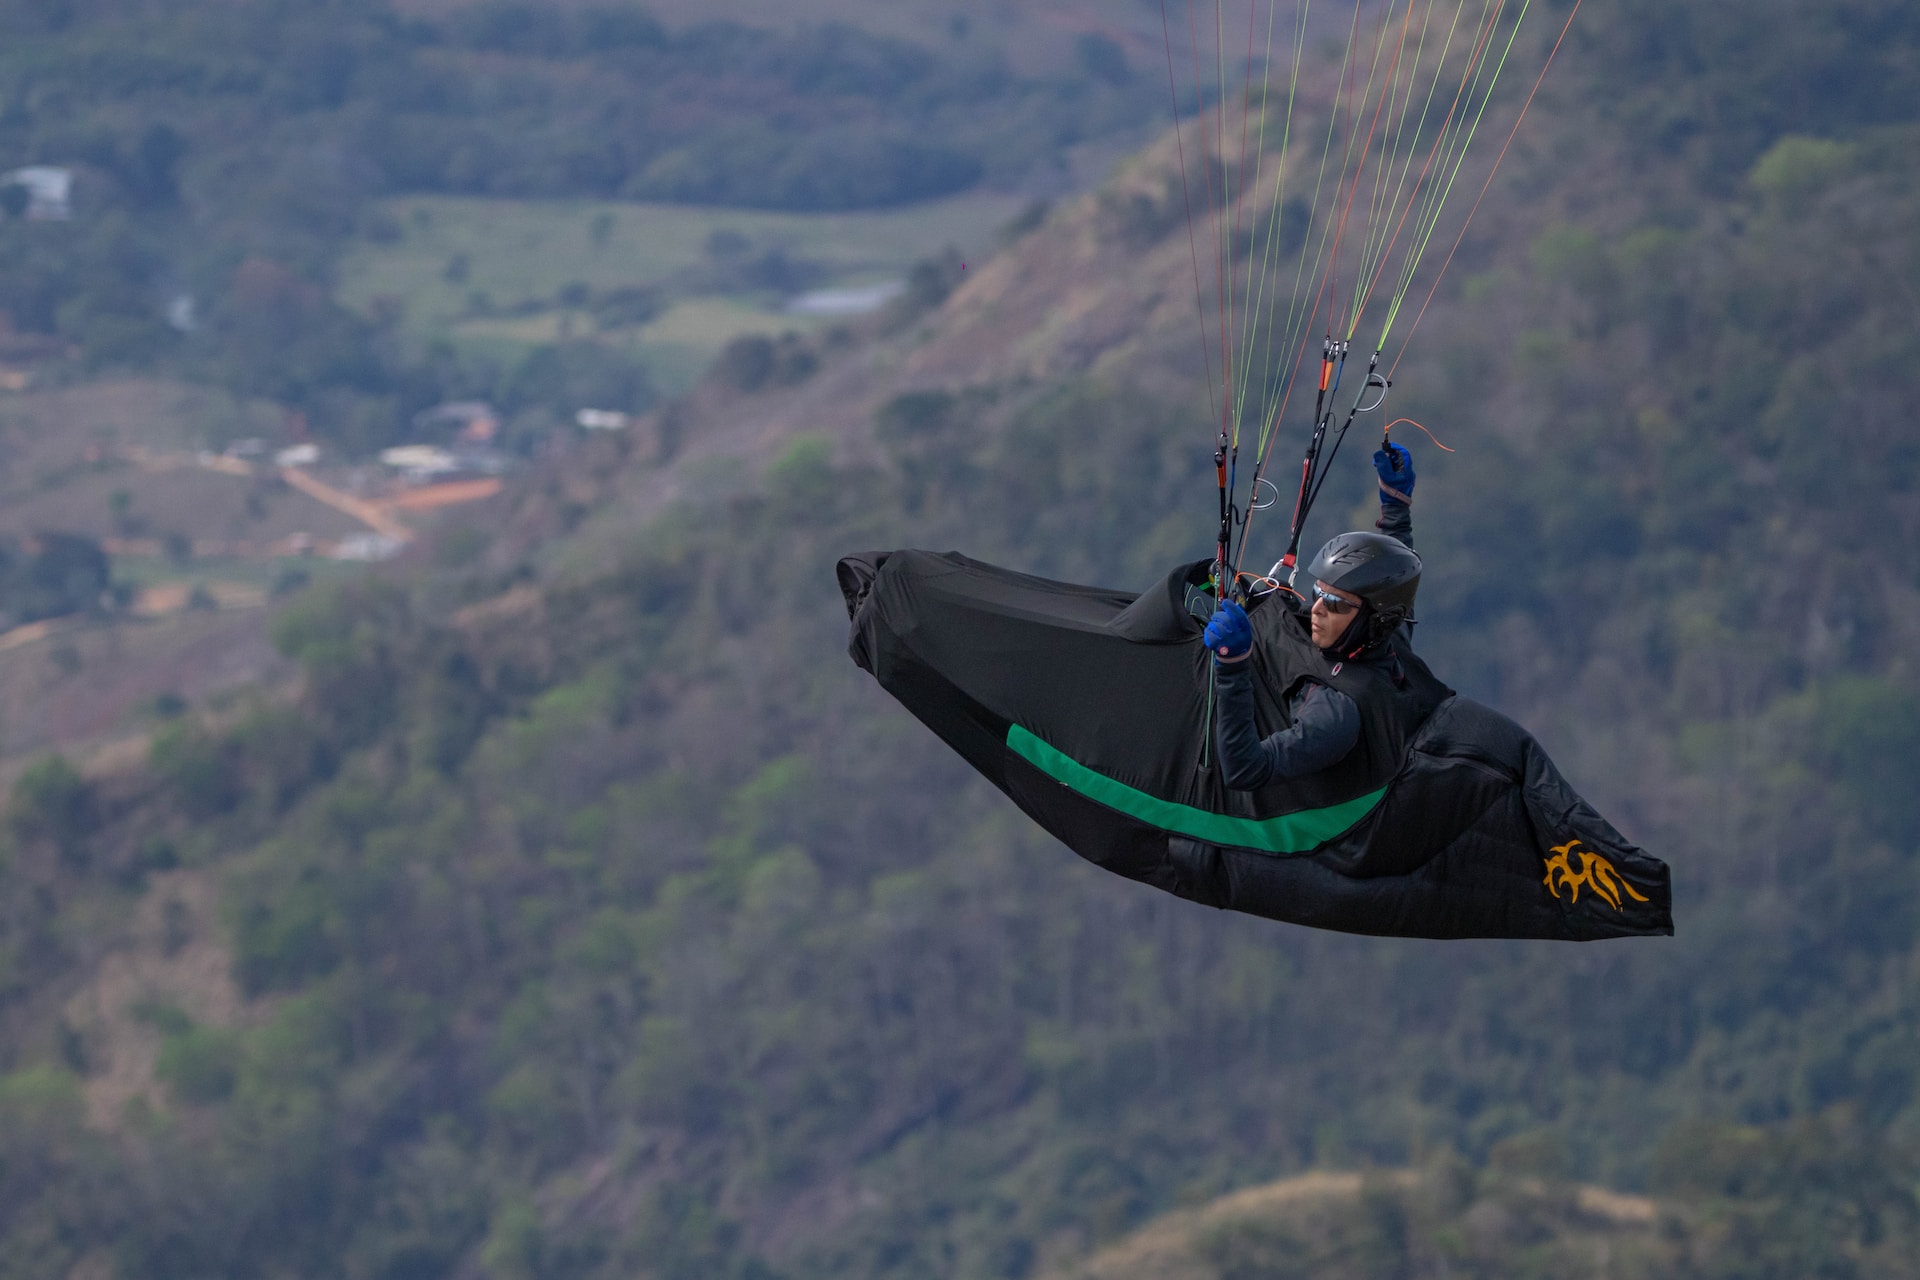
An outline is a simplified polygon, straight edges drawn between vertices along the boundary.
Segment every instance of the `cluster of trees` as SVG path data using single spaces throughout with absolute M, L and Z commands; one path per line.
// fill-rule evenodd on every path
M 626 193 L 640 198 L 705 204 L 809 210 L 831 210 L 885 206 L 957 192 L 973 186 L 984 174 L 983 160 L 966 150 L 920 138 L 877 136 L 850 131 L 821 130 L 794 137 L 760 125 L 747 125 L 716 133 L 655 158 L 626 185 Z
M 39 620 L 102 609 L 108 602 L 109 561 L 99 545 L 89 538 L 72 534 L 46 533 L 24 540 L 0 539 L 0 630 Z
M 7 133 L 80 148 L 72 155 L 118 177 L 153 204 L 174 199 L 181 156 L 210 183 L 234 180 L 204 173 L 213 154 L 294 139 L 277 125 L 319 126 L 362 173 L 310 174 L 320 186 L 372 182 L 389 189 L 487 192 L 518 195 L 617 194 L 661 154 L 759 119 L 780 118 L 788 141 L 804 144 L 827 122 L 856 144 L 941 136 L 960 126 L 964 151 L 977 154 L 990 142 L 1012 141 L 1020 164 L 1051 160 L 1046 147 L 1141 116 L 1115 79 L 1079 73 L 1059 82 L 1023 81 L 994 55 L 942 52 L 835 24 L 784 33 L 718 22 L 669 33 L 641 9 L 612 5 L 573 11 L 517 2 L 461 6 L 437 22 L 406 18 L 380 2 L 333 6 L 324 12 L 278 3 L 233 14 L 216 5 L 189 6 L 160 21 L 134 4 L 93 5 L 85 23 L 63 23 L 31 6 L 6 18 L 12 64 L 19 72 Z M 751 190 L 752 202 L 777 207 L 842 207 L 867 201 L 875 177 L 846 173 L 865 190 L 823 184 L 798 192 L 774 184 Z M 73 112 L 130 100 L 160 105 L 175 122 L 120 136 L 105 113 Z M 912 152 L 885 198 L 910 199 L 951 190 L 955 174 L 913 168 Z M 231 136 L 241 120 L 269 126 L 267 139 Z M 1043 142 L 1026 141 L 1036 110 L 1045 121 Z M 295 178 L 298 166 L 274 165 L 275 180 Z M 890 152 L 878 147 L 866 159 L 884 163 Z
M 1681 158 L 1696 181 L 1722 194 L 1733 191 L 1757 158 L 1783 135 L 1798 133 L 1826 137 L 1912 119 L 1912 106 L 1903 90 L 1904 69 L 1920 41 L 1920 15 L 1896 0 L 1842 0 L 1811 6 L 1780 0 L 1706 0 L 1677 7 L 1650 0 L 1627 0 L 1608 21 L 1579 23 L 1574 52 L 1609 77 L 1614 91 L 1590 100 L 1585 106 L 1631 157 L 1643 164 L 1660 159 Z

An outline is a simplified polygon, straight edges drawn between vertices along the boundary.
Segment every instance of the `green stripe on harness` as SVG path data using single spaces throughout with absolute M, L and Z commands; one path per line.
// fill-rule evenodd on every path
M 1017 724 L 1010 727 L 1005 741 L 1010 749 L 1056 781 L 1079 794 L 1153 826 L 1211 844 L 1254 849 L 1279 854 L 1305 853 L 1348 831 L 1375 808 L 1386 795 L 1386 787 L 1340 804 L 1266 819 L 1233 817 L 1155 797 L 1080 764 Z

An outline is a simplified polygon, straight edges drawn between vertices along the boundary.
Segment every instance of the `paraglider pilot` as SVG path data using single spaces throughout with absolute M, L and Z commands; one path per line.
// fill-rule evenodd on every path
M 1410 505 L 1416 479 L 1409 451 L 1395 443 L 1373 454 L 1382 505 L 1376 531 L 1340 534 L 1325 545 L 1309 565 L 1311 608 L 1285 593 L 1272 603 L 1298 611 L 1335 675 L 1345 663 L 1376 665 L 1397 672 L 1400 653 L 1411 653 L 1410 626 L 1422 562 L 1412 548 Z M 1217 748 L 1225 785 L 1234 790 L 1255 790 L 1277 779 L 1298 779 L 1336 765 L 1354 749 L 1362 734 L 1363 714 L 1353 697 L 1311 677 L 1299 683 L 1289 698 L 1287 727 L 1262 739 L 1256 727 L 1251 622 L 1241 605 L 1228 599 L 1218 607 L 1204 633 L 1217 673 Z

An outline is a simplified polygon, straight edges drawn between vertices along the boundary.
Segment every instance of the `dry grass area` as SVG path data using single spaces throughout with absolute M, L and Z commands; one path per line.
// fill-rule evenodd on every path
M 284 416 L 270 405 L 242 402 L 217 391 L 152 380 L 133 379 L 0 397 L 0 534 L 22 535 L 51 530 L 84 534 L 93 538 L 268 545 L 303 533 L 322 543 L 362 530 L 363 524 L 270 476 L 191 465 L 198 451 L 252 435 L 279 444 L 285 436 Z
M 1360 1194 L 1364 1180 L 1359 1173 L 1316 1172 L 1240 1191 L 1198 1207 L 1165 1215 L 1080 1264 L 1050 1276 L 1047 1280 L 1217 1280 L 1217 1270 L 1196 1252 L 1196 1242 L 1208 1229 L 1243 1220 L 1295 1215 L 1328 1202 L 1350 1202 Z M 1398 1175 L 1401 1181 L 1410 1181 L 1410 1175 Z
M 1660 1249 L 1654 1233 L 1660 1217 L 1655 1201 L 1591 1186 L 1547 1183 L 1533 1178 L 1491 1179 L 1477 1193 L 1461 1188 L 1458 1171 L 1316 1172 L 1242 1190 L 1194 1208 L 1167 1214 L 1080 1263 L 1048 1273 L 1044 1280 L 1220 1280 L 1224 1276 L 1314 1277 L 1318 1280 L 1371 1280 L 1376 1276 L 1503 1275 L 1501 1259 L 1523 1240 L 1530 1268 L 1543 1261 L 1543 1250 L 1561 1261 L 1525 1274 L 1614 1276 L 1613 1262 L 1635 1263 Z M 1397 1244 L 1379 1247 L 1398 1234 Z
M 202 592 L 215 609 L 243 609 L 264 607 L 268 601 L 268 592 L 254 584 L 216 580 L 201 584 L 178 582 L 160 584 L 142 589 L 131 604 L 131 611 L 136 617 L 158 618 L 181 612 L 193 606 L 196 589 Z M 5 645 L 6 637 L 0 635 L 0 645 Z
M 196 1025 L 231 1026 L 243 1018 L 243 999 L 232 977 L 231 957 L 218 940 L 218 881 L 209 871 L 177 870 L 153 875 L 120 944 L 101 958 L 83 987 L 66 1002 L 62 1016 L 78 1037 L 89 1067 L 84 1090 L 91 1123 L 104 1130 L 117 1126 L 137 1098 L 156 1110 L 166 1109 L 164 1090 L 156 1086 L 155 1070 L 162 1039 L 161 1031 L 143 1011 L 160 1006 L 180 1011 Z
M 186 610 L 162 619 L 55 627 L 0 651 L 0 784 L 6 784 L 34 756 L 57 750 L 91 766 L 95 754 L 133 738 L 142 742 L 149 725 L 147 710 L 161 694 L 175 694 L 196 707 L 219 702 L 254 687 L 285 687 L 298 673 L 269 643 L 263 609 Z
M 363 530 L 363 523 L 271 477 L 243 478 L 202 467 L 149 471 L 124 463 L 104 461 L 81 465 L 45 480 L 32 491 L 5 503 L 0 512 L 0 532 L 24 534 L 47 530 L 80 533 L 99 539 L 122 537 L 268 545 L 303 534 L 323 543 Z M 124 504 L 124 515 L 116 514 L 116 501 Z
M 504 488 L 504 482 L 497 478 L 487 478 L 448 481 L 418 488 L 402 490 L 381 504 L 387 511 L 421 512 L 483 500 L 497 495 Z
M 242 401 L 221 391 L 152 379 L 132 378 L 0 396 L 0 492 L 12 494 L 47 469 L 70 465 L 89 446 L 142 446 L 155 451 L 196 449 L 242 436 L 274 434 L 283 426 L 283 414 L 268 404 Z

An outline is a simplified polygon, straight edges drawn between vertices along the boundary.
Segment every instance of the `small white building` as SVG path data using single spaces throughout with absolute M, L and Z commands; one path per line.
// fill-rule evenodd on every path
M 822 317 L 849 317 L 874 313 L 905 293 L 906 283 L 900 279 L 865 286 L 819 290 L 800 295 L 788 301 L 786 308 L 792 314 Z
M 24 214 L 30 221 L 64 221 L 71 217 L 72 170 L 48 166 L 28 166 L 0 175 L 0 187 L 19 186 L 27 190 L 29 200 Z
M 630 415 L 624 412 L 591 408 L 583 408 L 577 411 L 575 418 L 577 425 L 586 430 L 599 431 L 623 430 L 630 425 Z
M 388 560 L 399 554 L 404 548 L 405 544 L 397 538 L 373 532 L 348 534 L 333 545 L 330 555 L 333 560 L 372 563 Z
M 399 471 L 416 481 L 441 477 L 461 470 L 461 464 L 448 449 L 434 445 L 406 445 L 383 450 L 379 455 L 382 463 Z

